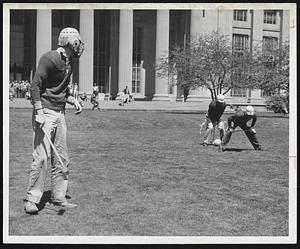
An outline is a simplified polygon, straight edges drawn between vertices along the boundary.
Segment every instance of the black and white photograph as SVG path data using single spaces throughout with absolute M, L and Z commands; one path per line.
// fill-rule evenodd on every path
M 3 3 L 3 243 L 78 244 L 295 244 L 297 240 L 297 143 L 296 4 L 291 3 L 47 3 Z

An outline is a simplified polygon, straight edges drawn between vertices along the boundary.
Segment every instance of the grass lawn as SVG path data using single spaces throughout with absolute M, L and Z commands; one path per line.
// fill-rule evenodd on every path
M 233 134 L 227 151 L 221 152 L 214 146 L 204 147 L 200 145 L 199 124 L 205 115 L 133 111 L 85 111 L 79 115 L 74 115 L 74 111 L 68 110 L 66 115 L 68 131 L 68 145 L 70 161 L 70 193 L 72 197 L 70 201 L 79 204 L 78 208 L 61 212 L 57 212 L 44 208 L 36 215 L 26 215 L 23 209 L 23 200 L 25 196 L 30 168 L 32 148 L 31 109 L 10 109 L 9 188 L 9 235 L 40 235 L 136 236 L 288 236 L 288 118 L 258 117 L 256 128 L 258 138 L 265 151 L 254 151 L 246 136 L 240 132 Z M 43 201 L 49 199 L 50 179 L 48 176 Z

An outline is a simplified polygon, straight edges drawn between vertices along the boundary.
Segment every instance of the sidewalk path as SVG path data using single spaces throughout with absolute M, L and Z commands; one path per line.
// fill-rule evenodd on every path
M 120 106 L 118 101 L 100 101 L 100 108 L 103 110 L 116 110 L 121 111 L 119 110 L 130 111 L 150 111 L 179 112 L 200 113 L 204 113 L 207 111 L 210 100 L 204 100 L 200 102 L 179 102 L 157 101 L 136 101 L 123 105 L 125 106 Z M 23 98 L 15 98 L 14 100 L 9 102 L 9 108 L 32 108 L 30 101 Z M 84 103 L 83 109 L 92 109 L 92 105 L 89 101 Z M 257 112 L 266 112 L 266 109 L 263 107 L 256 107 Z M 67 109 L 73 109 L 74 107 L 68 104 L 66 106 Z M 226 108 L 226 112 L 233 112 L 233 109 L 229 108 Z

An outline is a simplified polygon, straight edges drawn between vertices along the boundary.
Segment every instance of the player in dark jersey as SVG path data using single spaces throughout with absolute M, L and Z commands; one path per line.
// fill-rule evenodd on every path
M 254 126 L 256 123 L 257 117 L 256 115 L 253 107 L 249 105 L 250 106 L 247 106 L 245 111 L 241 109 L 237 109 L 236 113 L 228 118 L 228 129 L 225 135 L 222 140 L 222 142 L 220 146 L 220 151 L 224 151 L 225 149 L 224 145 L 225 146 L 229 141 L 233 132 L 236 127 L 240 127 L 245 133 L 255 150 L 262 150 L 262 148 L 258 141 L 256 136 L 256 132 L 254 128 Z M 246 124 L 250 121 L 251 121 L 251 125 Z
M 37 206 L 39 203 L 43 194 L 43 190 L 48 166 L 51 166 L 51 182 L 52 186 L 51 200 L 52 204 L 67 208 L 73 208 L 78 205 L 67 202 L 66 197 L 68 182 L 68 178 L 64 173 L 63 168 L 68 168 L 69 162 L 67 148 L 65 112 L 65 107 L 66 103 L 72 104 L 77 109 L 77 113 L 81 112 L 82 108 L 78 100 L 71 95 L 68 86 L 72 72 L 72 58 L 80 57 L 84 49 L 84 45 L 77 30 L 73 28 L 65 28 L 59 34 L 57 50 L 50 51 L 42 55 L 39 61 L 37 70 L 33 79 L 31 87 L 33 110 L 34 148 L 28 187 L 24 205 L 25 212 L 31 214 L 37 213 L 39 210 Z M 62 163 L 51 148 L 51 144 L 47 137 L 51 139 L 61 159 Z
M 224 134 L 225 125 L 223 121 L 222 122 L 221 117 L 225 110 L 226 106 L 226 104 L 224 100 L 224 95 L 220 94 L 217 96 L 217 100 L 212 100 L 210 104 L 209 103 L 209 108 L 207 113 L 206 116 L 206 131 L 204 135 L 204 140 L 203 145 L 205 146 L 211 142 L 212 142 L 213 133 L 214 127 L 218 125 L 218 128 L 220 132 L 220 138 L 221 140 Z

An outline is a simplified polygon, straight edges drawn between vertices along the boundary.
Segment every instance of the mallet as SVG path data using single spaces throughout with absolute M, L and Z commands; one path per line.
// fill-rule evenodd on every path
M 67 176 L 69 173 L 68 169 L 67 168 L 62 161 L 61 157 L 59 156 L 58 152 L 55 147 L 51 140 L 51 139 L 47 133 L 44 129 L 44 126 L 42 129 L 51 146 L 61 165 L 61 168 L 59 165 L 58 168 L 60 168 L 62 170 L 62 174 L 63 174 L 65 180 L 67 180 Z

